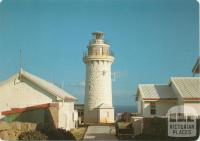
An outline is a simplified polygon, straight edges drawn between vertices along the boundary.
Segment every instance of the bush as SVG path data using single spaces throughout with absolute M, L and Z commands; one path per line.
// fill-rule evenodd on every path
M 56 129 L 43 130 L 42 132 L 47 135 L 49 140 L 75 140 L 75 138 L 71 132 L 69 131 L 63 130 L 65 129 L 58 128 Z
M 48 138 L 46 135 L 41 133 L 42 132 L 36 131 L 26 131 L 28 132 L 24 132 L 19 135 L 18 139 L 21 140 L 47 140 Z
M 128 112 L 126 112 L 121 115 L 121 119 L 118 121 L 125 122 L 130 122 L 131 120 L 131 118 L 132 114 Z

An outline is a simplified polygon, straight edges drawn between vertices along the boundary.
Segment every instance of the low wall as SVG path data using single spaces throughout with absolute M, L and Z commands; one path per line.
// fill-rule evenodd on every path
M 8 123 L 10 122 L 0 121 L 0 131 L 7 130 L 18 130 L 23 131 L 36 130 L 37 126 L 37 124 L 35 123 L 30 123 L 16 122 L 12 122 Z
M 0 121 L 11 122 L 21 122 L 34 123 L 38 125 L 53 124 L 51 125 L 57 128 L 58 126 L 58 107 L 55 103 L 53 106 L 53 104 L 49 106 L 49 107 L 26 110 L 18 108 L 12 109 L 14 110 L 4 112 L 4 116 Z
M 32 123 L 18 122 L 10 122 L 0 121 L 0 138 L 4 140 L 17 140 L 19 135 L 24 132 L 27 131 L 31 130 L 35 130 L 39 127 L 38 126 L 36 123 Z
M 58 106 L 55 104 L 43 104 L 41 107 L 41 105 L 34 109 L 36 107 L 22 108 L 21 109 L 19 108 L 12 109 L 9 111 L 3 112 L 4 116 L 0 121 L 0 138 L 6 140 L 14 140 L 18 139 L 18 136 L 23 132 L 31 130 L 39 130 L 46 129 L 57 128 L 58 126 Z
M 134 129 L 133 128 L 134 134 L 134 136 L 141 135 L 143 130 L 143 118 L 141 117 L 131 117 L 131 120 L 133 124 L 132 126 Z

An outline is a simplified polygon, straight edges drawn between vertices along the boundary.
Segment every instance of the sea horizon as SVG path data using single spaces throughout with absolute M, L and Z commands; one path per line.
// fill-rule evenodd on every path
M 114 105 L 115 111 L 115 113 L 119 113 L 130 112 L 130 113 L 137 112 L 137 106 L 135 105 Z

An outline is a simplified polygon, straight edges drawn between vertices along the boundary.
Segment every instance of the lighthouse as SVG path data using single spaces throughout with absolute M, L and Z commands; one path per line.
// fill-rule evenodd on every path
M 104 33 L 102 32 L 94 32 L 93 34 L 92 32 L 93 38 L 89 43 L 87 53 L 84 53 L 83 60 L 83 61 L 86 65 L 85 95 L 84 106 L 84 122 L 87 123 L 113 123 L 114 121 L 114 108 L 112 102 L 112 89 L 111 70 L 111 66 L 114 60 L 114 56 L 113 54 L 109 49 L 110 47 L 108 43 L 104 41 Z

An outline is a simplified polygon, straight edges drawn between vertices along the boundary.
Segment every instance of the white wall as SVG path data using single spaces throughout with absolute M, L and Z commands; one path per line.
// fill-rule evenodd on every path
M 140 93 L 138 96 L 137 106 L 138 112 L 140 115 L 144 114 L 142 112 L 142 106 L 143 102 L 141 98 L 141 97 Z
M 93 122 L 97 122 L 97 112 L 93 109 L 95 108 L 101 104 L 103 103 L 112 107 L 112 92 L 111 73 L 111 64 L 113 64 L 109 61 L 104 60 L 96 61 L 98 60 L 94 61 L 89 61 L 86 65 L 86 77 L 85 96 L 84 115 L 85 116 L 84 118 L 86 122 L 88 121 Z
M 157 101 L 155 102 L 156 106 L 156 113 L 155 115 L 151 115 L 150 110 L 150 102 L 144 102 L 144 109 L 143 116 L 145 117 L 160 116 L 164 116 L 166 115 L 168 111 L 171 107 L 176 105 L 176 101 Z
M 165 116 L 170 108 L 174 106 L 176 106 L 176 101 L 160 101 L 156 103 L 156 110 L 157 114 L 155 115 L 160 116 Z
M 27 80 L 23 82 L 21 82 L 15 83 L 14 80 L 11 80 L 6 83 L 0 87 L 0 112 L 8 110 L 10 110 L 10 108 L 21 108 L 36 105 L 54 102 L 58 102 L 57 101 L 56 97 L 50 94 Z M 63 128 L 67 130 L 74 128 L 75 124 L 74 120 L 73 119 L 74 106 L 74 102 L 59 102 L 58 125 L 59 128 Z
M 59 102 L 59 108 L 58 123 L 58 128 L 62 128 L 68 130 L 72 129 L 70 128 L 75 128 L 75 119 L 76 121 L 75 117 L 76 118 L 74 114 L 74 102 Z
M 197 103 L 193 102 L 185 102 L 185 104 L 184 105 L 194 108 L 198 115 L 199 117 L 200 115 L 200 102 L 195 102 Z
M 100 116 L 99 122 L 102 123 L 114 123 L 114 109 L 99 109 L 99 118 Z
M 142 113 L 143 117 L 151 117 L 150 110 L 150 103 L 148 102 L 144 102 L 143 109 L 143 115 Z
M 27 81 L 25 82 L 21 82 L 15 83 L 14 80 L 12 81 L 13 80 L 9 81 L 0 87 L 0 112 L 3 111 L 9 110 L 11 108 L 15 108 L 26 107 L 34 105 L 42 104 L 47 103 L 51 103 L 51 102 L 56 100 L 56 97 L 49 94 L 45 91 L 41 89 L 33 84 Z
M 86 73 L 87 71 L 86 78 L 86 86 L 85 90 L 86 94 L 86 105 L 84 105 L 90 109 L 92 109 L 101 104 L 104 103 L 108 105 L 112 106 L 112 95 L 111 76 L 111 62 L 107 61 L 90 61 L 86 66 Z

